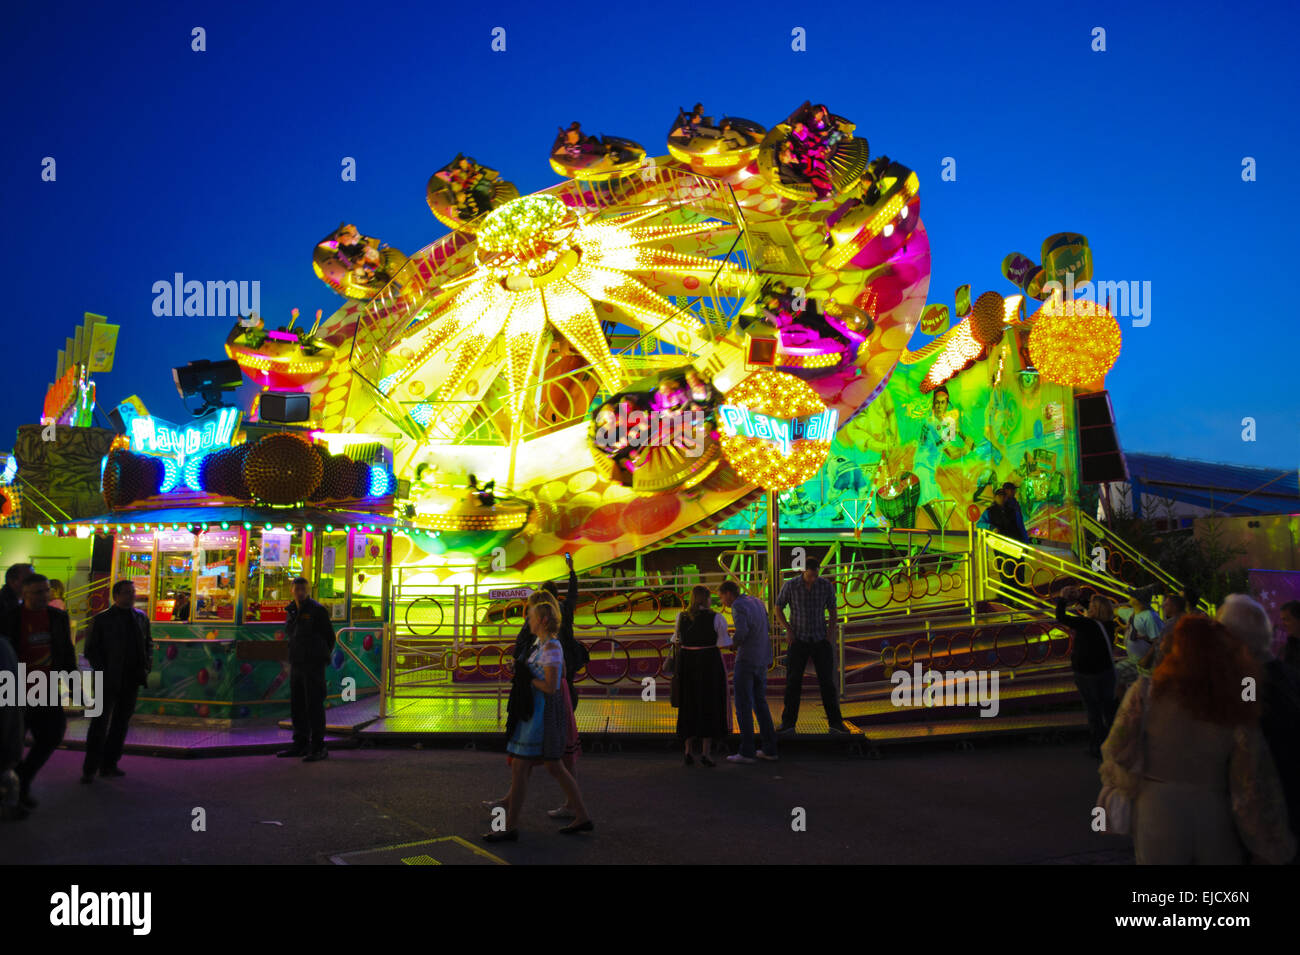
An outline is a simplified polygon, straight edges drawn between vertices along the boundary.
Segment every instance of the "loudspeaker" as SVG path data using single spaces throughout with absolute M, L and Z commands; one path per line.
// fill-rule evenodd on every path
M 1076 396 L 1076 416 L 1080 461 L 1080 479 L 1083 484 L 1092 484 L 1129 481 L 1126 463 L 1118 442 L 1108 391 Z
M 261 395 L 259 407 L 261 420 L 270 422 L 287 423 L 304 422 L 310 419 L 310 395 L 303 393 L 267 392 Z
M 771 367 L 775 365 L 776 357 L 777 342 L 776 338 L 758 337 L 749 337 L 746 362 L 750 365 L 765 366 Z
M 1119 450 L 1116 436 L 1113 428 L 1103 427 L 1080 429 L 1080 456 L 1115 453 Z
M 1113 413 L 1109 399 L 1108 392 L 1100 392 L 1076 396 L 1077 421 L 1079 429 L 1102 427 L 1114 427 Z
M 92 538 L 93 544 L 90 570 L 93 575 L 99 573 L 106 574 L 112 571 L 113 538 L 108 536 L 94 535 Z
M 1117 483 L 1123 483 L 1129 480 L 1126 464 L 1122 454 L 1102 455 L 1081 459 L 1081 483 L 1086 484 Z

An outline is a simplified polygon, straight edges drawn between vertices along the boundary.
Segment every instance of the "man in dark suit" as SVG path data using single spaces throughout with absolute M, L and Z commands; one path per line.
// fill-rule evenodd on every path
M 0 588 L 0 610 L 6 616 L 11 613 L 19 606 L 22 596 L 22 588 L 24 580 L 35 572 L 31 563 L 16 563 L 7 568 L 4 586 Z
M 85 647 L 85 655 L 93 669 L 103 674 L 101 712 L 92 722 L 88 732 L 81 783 L 92 783 L 96 772 L 107 779 L 126 775 L 117 765 L 122 753 L 129 722 L 134 712 L 139 688 L 145 684 L 152 665 L 153 644 L 147 617 L 134 608 L 135 586 L 130 580 L 120 580 L 113 586 L 111 606 L 93 618 Z
M 66 612 L 49 606 L 50 589 L 48 580 L 44 575 L 30 574 L 22 583 L 22 602 L 3 614 L 3 632 L 12 644 L 19 662 L 25 665 L 28 675 L 41 672 L 47 681 L 50 673 L 76 673 L 78 669 L 76 651 L 72 640 L 69 617 Z M 15 769 L 20 785 L 19 804 L 26 809 L 34 809 L 37 803 L 30 793 L 32 780 L 62 741 L 67 726 L 60 700 L 56 698 L 41 706 L 23 706 L 24 724 L 32 735 L 33 745 Z
M 325 670 L 335 645 L 335 636 L 328 610 L 309 597 L 309 584 L 305 578 L 297 577 L 292 586 L 294 600 L 287 608 L 286 633 L 289 645 L 291 708 L 293 728 L 293 746 L 276 754 L 282 758 L 301 757 L 305 763 L 326 759 L 329 755 L 324 742 L 326 685 Z
M 20 793 L 20 783 L 15 770 L 22 757 L 24 737 L 23 715 L 21 706 L 0 706 L 0 821 L 25 819 L 29 811 L 18 804 Z M 18 675 L 18 659 L 8 639 L 0 639 L 0 674 L 6 674 L 16 682 Z

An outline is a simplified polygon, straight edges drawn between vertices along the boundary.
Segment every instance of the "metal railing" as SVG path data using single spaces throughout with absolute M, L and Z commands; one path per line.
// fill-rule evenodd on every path
M 1070 632 L 1056 623 L 1053 600 L 1065 585 L 1082 585 L 1122 603 L 1130 587 L 1110 574 L 980 528 L 970 529 L 967 550 L 930 551 L 923 536 L 913 536 L 891 556 L 824 564 L 819 573 L 835 586 L 839 690 L 843 698 L 870 672 L 923 661 L 941 668 L 984 657 L 1007 669 L 1065 666 L 1072 643 Z M 399 568 L 395 581 L 395 611 L 386 640 L 385 689 L 393 697 L 448 690 L 453 684 L 495 693 L 512 672 L 512 649 L 524 621 L 524 599 L 492 600 L 487 593 L 503 584 L 480 580 L 477 569 L 466 568 L 461 583 L 420 583 L 421 568 Z M 663 677 L 664 649 L 696 583 L 714 590 L 725 579 L 735 579 L 744 592 L 764 599 L 769 577 L 762 550 L 732 549 L 717 556 L 719 571 L 585 578 L 579 584 L 574 636 L 588 646 L 592 663 L 574 682 L 613 687 Z M 772 631 L 774 669 L 788 641 Z M 799 576 L 800 571 L 784 568 L 777 574 L 782 583 Z M 991 601 L 1006 609 L 988 610 Z
M 1132 588 L 1158 583 L 1167 593 L 1182 593 L 1183 585 L 1156 562 L 1136 549 L 1112 530 L 1077 508 L 1075 514 L 1076 549 L 1082 563 L 1093 564 L 1101 562 L 1110 576 Z M 1202 598 L 1197 608 L 1208 614 L 1213 613 L 1215 605 Z
M 413 568 L 402 568 L 395 577 L 395 610 L 386 643 L 385 688 L 390 697 L 419 696 L 457 683 L 482 686 L 507 679 L 512 667 L 511 651 L 524 621 L 524 599 L 491 600 L 487 593 L 502 585 L 473 579 L 465 583 L 417 583 L 403 579 Z M 718 572 L 687 571 L 682 573 L 583 579 L 578 589 L 575 636 L 588 646 L 592 661 L 575 682 L 608 687 L 661 677 L 666 644 L 697 583 L 714 592 L 724 579 L 736 579 L 744 591 L 758 595 L 766 593 L 767 571 L 753 568 L 741 573 L 724 563 Z M 836 625 L 842 628 L 867 621 L 911 618 L 919 621 L 918 614 L 966 614 L 969 606 L 969 557 L 963 552 L 827 564 L 821 571 L 835 586 L 837 602 Z M 774 660 L 782 651 L 783 640 L 774 637 Z M 841 645 L 839 668 L 845 669 L 844 651 Z M 787 571 L 783 579 L 799 572 Z
M 355 632 L 370 634 L 376 633 L 376 628 L 369 627 L 348 626 L 335 631 L 336 647 L 343 650 L 373 682 L 376 687 L 383 689 L 383 681 L 380 675 L 374 673 L 366 662 L 349 646 L 338 638 L 344 633 Z M 379 631 L 383 635 L 382 627 Z
M 1019 542 L 982 528 L 975 528 L 973 535 L 978 577 L 982 585 L 980 599 L 996 599 L 1009 605 L 1030 610 L 1045 611 L 1051 609 L 1056 594 L 1068 584 L 1086 586 L 1120 604 L 1127 602 L 1132 589 L 1130 584 L 1090 565 L 1071 561 L 1048 551 Z
M 84 616 L 79 616 L 71 619 L 71 631 L 74 637 L 88 626 L 95 614 L 93 608 L 93 596 L 98 592 L 102 592 L 107 596 L 111 582 L 110 578 L 106 576 L 80 587 L 65 589 L 64 596 L 65 606 L 70 609 L 75 603 L 84 603 Z

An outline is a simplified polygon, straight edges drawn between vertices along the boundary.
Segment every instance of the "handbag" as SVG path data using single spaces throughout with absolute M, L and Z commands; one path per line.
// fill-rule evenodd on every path
M 664 677 L 674 679 L 679 671 L 679 642 L 682 631 L 682 620 L 683 614 L 679 614 L 676 624 L 674 635 L 669 645 L 669 651 L 662 665 L 661 671 Z
M 1115 835 L 1124 836 L 1132 835 L 1132 799 L 1121 790 L 1113 786 L 1104 785 L 1098 796 L 1096 806 L 1105 812 L 1106 826 L 1105 832 Z
M 1102 786 L 1096 801 L 1096 808 L 1102 808 L 1105 814 L 1106 825 L 1105 832 L 1115 835 L 1128 836 L 1132 834 L 1133 806 L 1135 796 L 1112 784 L 1107 783 Z M 1137 750 L 1137 758 L 1131 767 L 1126 767 L 1127 771 L 1140 780 L 1145 761 L 1145 739 L 1147 718 L 1149 712 L 1151 684 L 1149 680 L 1143 687 L 1142 708 L 1138 737 L 1135 743 Z

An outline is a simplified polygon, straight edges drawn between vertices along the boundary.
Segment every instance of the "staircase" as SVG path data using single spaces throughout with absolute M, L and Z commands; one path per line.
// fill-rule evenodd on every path
M 941 551 L 930 551 L 926 532 L 900 534 L 891 557 L 822 566 L 822 574 L 835 583 L 841 638 L 836 659 L 844 718 L 874 742 L 980 736 L 1001 732 L 1058 734 L 1085 725 L 1069 664 L 1072 635 L 1055 621 L 1055 596 L 1067 585 L 1083 586 L 1123 604 L 1134 586 L 1155 583 L 1176 591 L 1180 583 L 1097 522 L 1078 514 L 1076 549 L 1084 561 L 1065 551 L 1024 544 L 982 529 L 971 529 L 963 548 L 949 534 Z M 464 584 L 418 585 L 419 568 L 401 568 L 396 589 L 386 670 L 386 698 L 452 699 L 499 696 L 507 686 L 511 664 L 509 650 L 524 616 L 522 599 L 493 599 L 468 568 Z M 666 684 L 662 670 L 675 619 L 696 582 L 715 590 L 722 579 L 736 579 L 747 592 L 764 599 L 769 584 L 761 553 L 752 550 L 723 553 L 718 572 L 589 579 L 581 581 L 574 633 L 591 651 L 592 662 L 576 682 L 584 697 L 638 697 L 647 678 Z M 963 704 L 925 706 L 923 695 L 894 700 L 919 673 L 934 671 L 939 698 Z M 961 701 L 961 693 L 982 670 L 990 692 L 993 671 L 997 673 L 996 703 L 987 698 Z M 784 689 L 784 637 L 773 637 L 777 664 L 769 675 L 769 693 L 777 695 Z M 815 679 L 810 666 L 804 683 L 805 710 L 818 712 Z

